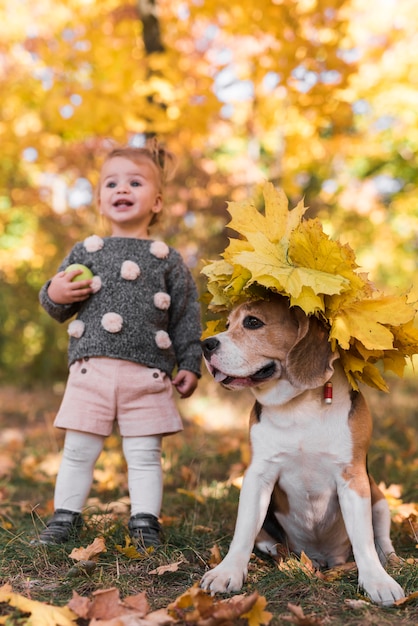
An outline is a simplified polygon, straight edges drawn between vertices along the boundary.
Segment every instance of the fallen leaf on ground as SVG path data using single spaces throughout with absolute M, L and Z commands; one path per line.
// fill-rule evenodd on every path
M 282 616 L 282 620 L 288 621 L 297 625 L 298 626 L 320 626 L 325 622 L 319 618 L 314 615 L 305 616 L 303 609 L 299 606 L 288 603 L 287 608 L 291 611 L 292 615 L 290 616 Z
M 122 600 L 118 589 L 114 588 L 103 590 L 99 590 L 93 593 L 91 599 L 80 596 L 77 592 L 73 591 L 73 596 L 68 605 L 70 609 L 76 613 L 80 618 L 92 620 L 89 624 L 99 623 L 105 626 L 105 624 L 127 624 L 127 618 L 129 617 L 132 623 L 139 624 L 141 619 L 147 616 L 150 607 L 146 597 L 146 593 L 142 592 L 133 596 L 129 596 Z
M 248 621 L 249 626 L 254 626 L 265 625 L 269 624 L 273 616 L 270 612 L 264 610 L 267 604 L 265 597 L 259 596 L 249 612 L 241 615 L 241 617 L 246 618 Z
M 207 533 L 212 531 L 213 529 L 209 527 L 202 525 L 197 525 L 193 527 L 194 532 L 201 533 Z
M 13 607 L 17 608 L 22 612 L 31 614 L 30 621 L 31 626 L 74 626 L 74 622 L 77 620 L 77 616 L 69 607 L 58 607 L 37 601 L 31 600 L 19 594 L 13 592 L 11 585 L 7 584 L 0 588 L 0 601 L 8 604 Z
M 173 572 L 178 571 L 179 565 L 183 563 L 184 561 L 185 560 L 181 560 L 164 566 L 160 566 L 154 569 L 149 572 L 151 574 L 156 574 L 161 575 L 167 572 Z
M 325 571 L 322 576 L 326 582 L 331 582 L 340 579 L 343 574 L 347 572 L 356 571 L 357 567 L 354 561 L 351 561 L 344 564 L 336 566 Z
M 314 566 L 312 562 L 306 554 L 302 551 L 301 555 L 299 559 L 292 557 L 284 561 L 279 562 L 277 565 L 278 569 L 284 573 L 292 577 L 298 573 L 303 573 L 307 576 L 311 578 L 317 576 L 317 571 Z
M 148 557 L 154 550 L 153 546 L 148 548 L 143 552 L 138 552 L 137 548 L 132 543 L 131 538 L 127 535 L 125 538 L 125 546 L 123 547 L 117 543 L 115 547 L 117 550 L 125 556 L 130 559 L 144 559 Z
M 272 617 L 270 613 L 264 611 L 267 602 L 255 592 L 248 596 L 244 594 L 234 596 L 227 599 L 217 600 L 195 584 L 168 606 L 168 612 L 174 619 L 177 624 L 193 623 L 194 626 L 223 626 L 234 623 L 239 617 L 247 619 L 249 626 L 258 626 L 269 623 Z
M 219 547 L 216 543 L 210 550 L 211 556 L 208 563 L 211 568 L 213 568 L 217 565 L 222 561 L 221 553 L 220 552 Z
M 361 608 L 370 607 L 370 603 L 364 600 L 348 599 L 344 599 L 344 604 L 353 609 L 357 609 Z
M 69 557 L 77 561 L 90 561 L 97 560 L 98 556 L 102 553 L 107 551 L 104 539 L 101 537 L 96 537 L 92 543 L 85 548 L 84 547 L 74 548 L 70 554 Z
M 416 591 L 409 594 L 409 595 L 394 602 L 394 606 L 401 606 L 414 600 L 418 598 L 418 591 Z

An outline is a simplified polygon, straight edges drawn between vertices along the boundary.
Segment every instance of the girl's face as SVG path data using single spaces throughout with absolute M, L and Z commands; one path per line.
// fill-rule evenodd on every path
M 117 156 L 112 158 L 104 163 L 101 173 L 98 200 L 99 210 L 110 222 L 113 236 L 122 236 L 144 238 L 148 238 L 148 228 L 154 215 L 162 210 L 162 199 L 158 184 L 158 177 L 154 164 L 145 158 L 139 162 L 134 162 L 129 159 Z

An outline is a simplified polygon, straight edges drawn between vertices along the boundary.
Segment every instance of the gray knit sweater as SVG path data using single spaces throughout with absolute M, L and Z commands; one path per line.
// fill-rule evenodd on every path
M 64 322 L 77 314 L 77 319 L 70 323 L 68 329 L 70 337 L 68 353 L 69 364 L 86 357 L 100 356 L 132 361 L 151 367 L 156 367 L 171 375 L 174 368 L 189 370 L 200 376 L 201 353 L 200 344 L 201 327 L 200 322 L 200 309 L 197 299 L 197 291 L 190 272 L 177 251 L 163 243 L 151 240 L 113 237 L 103 238 L 94 235 L 76 244 L 62 263 L 58 271 L 62 271 L 71 264 L 80 263 L 90 268 L 94 275 L 92 287 L 94 292 L 85 302 L 66 305 L 55 304 L 49 297 L 47 291 L 50 280 L 40 290 L 40 302 L 49 315 L 59 322 Z

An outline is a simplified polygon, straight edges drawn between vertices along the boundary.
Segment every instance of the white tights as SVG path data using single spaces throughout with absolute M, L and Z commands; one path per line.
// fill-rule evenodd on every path
M 105 437 L 100 435 L 71 430 L 66 430 L 62 461 L 56 481 L 54 503 L 55 509 L 65 509 L 76 512 L 81 512 L 89 494 L 93 480 L 93 473 L 96 462 L 103 448 Z M 163 483 L 161 463 L 161 447 L 162 437 L 157 435 L 143 437 L 124 437 L 122 441 L 123 451 L 128 467 L 128 485 L 131 504 L 131 515 L 138 513 L 149 513 L 158 517 L 161 511 Z

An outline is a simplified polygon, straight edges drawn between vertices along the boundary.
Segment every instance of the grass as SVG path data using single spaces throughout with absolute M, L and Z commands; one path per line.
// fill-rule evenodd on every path
M 63 435 L 51 426 L 61 394 L 43 390 L 22 392 L 15 389 L 0 389 L 0 411 L 2 422 L 0 438 L 0 575 L 2 584 L 10 583 L 14 591 L 36 600 L 57 605 L 66 605 L 74 592 L 86 597 L 98 590 L 117 587 L 122 597 L 145 591 L 152 610 L 165 607 L 198 581 L 206 570 L 213 546 L 217 544 L 223 556 L 226 552 L 234 530 L 239 493 L 232 480 L 242 472 L 248 459 L 247 437 L 244 414 L 248 411 L 249 398 L 220 393 L 206 381 L 200 395 L 182 406 L 187 419 L 184 434 L 165 439 L 164 452 L 165 486 L 163 512 L 165 543 L 162 549 L 143 559 L 129 559 L 116 547 L 124 545 L 129 514 L 125 468 L 117 435 L 110 437 L 98 464 L 95 484 L 84 515 L 86 524 L 81 539 L 65 546 L 33 547 L 29 542 L 52 511 L 53 487 Z M 310 575 L 301 567 L 285 572 L 270 559 L 254 554 L 250 562 L 248 579 L 243 591 L 247 594 L 256 591 L 268 601 L 267 610 L 273 614 L 272 626 L 288 624 L 289 603 L 301 606 L 306 616 L 312 616 L 311 623 L 351 626 L 363 625 L 410 625 L 418 623 L 418 600 L 397 608 L 382 609 L 369 603 L 356 609 L 349 608 L 345 601 L 360 598 L 355 571 L 346 571 L 330 582 Z M 413 380 L 394 382 L 391 395 L 371 394 L 368 398 L 376 417 L 375 436 L 370 455 L 370 468 L 378 482 L 395 483 L 403 488 L 399 499 L 391 498 L 391 506 L 401 512 L 402 504 L 418 502 L 416 423 L 417 392 Z M 388 570 L 409 593 L 418 589 L 418 568 L 415 560 L 417 539 L 410 525 L 396 511 L 393 538 L 399 555 L 409 560 Z M 86 546 L 99 535 L 104 537 L 108 551 L 101 554 L 95 570 L 91 574 L 73 575 L 74 561 L 68 557 L 73 547 Z M 179 562 L 178 569 L 161 575 L 150 573 L 159 566 Z M 26 623 L 16 610 L 6 623 L 10 626 Z M 0 616 L 10 612 L 10 606 L 0 605 Z M 218 417 L 228 428 L 219 429 L 214 422 Z M 234 624 L 245 624 L 246 620 L 234 620 Z

